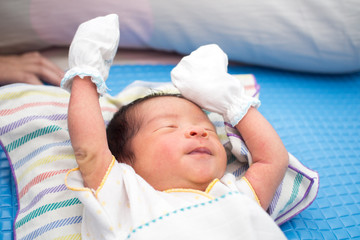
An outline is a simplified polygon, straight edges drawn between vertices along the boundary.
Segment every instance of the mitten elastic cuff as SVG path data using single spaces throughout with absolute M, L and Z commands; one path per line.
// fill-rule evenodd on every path
M 107 92 L 107 87 L 104 80 L 99 71 L 91 67 L 85 66 L 83 67 L 76 67 L 72 68 L 66 72 L 64 77 L 61 82 L 61 87 L 66 90 L 70 92 L 71 92 L 72 83 L 75 76 L 78 76 L 83 79 L 83 78 L 87 76 L 91 77 L 91 81 L 95 84 L 97 88 L 97 91 L 101 97 L 103 95 Z

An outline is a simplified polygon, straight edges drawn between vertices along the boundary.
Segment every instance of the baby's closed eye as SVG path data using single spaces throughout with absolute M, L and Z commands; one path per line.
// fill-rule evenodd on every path
M 178 126 L 173 124 L 169 125 L 166 125 L 162 127 L 164 128 L 178 128 Z
M 161 130 L 166 130 L 177 129 L 178 127 L 177 125 L 173 124 L 163 124 L 165 125 L 158 126 L 155 130 L 154 132 Z

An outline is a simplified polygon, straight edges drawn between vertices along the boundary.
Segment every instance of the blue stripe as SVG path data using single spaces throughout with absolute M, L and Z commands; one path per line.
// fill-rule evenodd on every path
M 36 238 L 49 231 L 57 228 L 69 225 L 81 223 L 82 219 L 82 217 L 80 216 L 73 216 L 75 217 L 65 218 L 67 219 L 62 219 L 52 222 L 37 229 L 32 232 L 24 237 L 19 240 L 30 240 Z
M 298 195 L 300 186 L 303 178 L 303 175 L 299 173 L 298 173 L 295 178 L 294 181 L 292 192 L 290 197 L 288 201 L 283 208 L 279 213 L 279 215 L 284 211 L 286 210 L 289 205 L 293 203 Z
M 70 146 L 71 144 L 70 140 L 65 140 L 67 141 L 53 143 L 44 145 L 36 149 L 23 158 L 18 161 L 14 164 L 13 163 L 13 167 L 15 170 L 19 168 L 25 164 L 27 162 L 41 153 L 51 148 L 56 147 L 66 146 Z
M 32 116 L 28 116 L 11 123 L 0 128 L 0 135 L 6 134 L 6 133 L 15 129 L 25 124 L 34 120 L 41 119 L 45 119 L 53 121 L 66 120 L 67 118 L 67 114 L 53 114 L 55 115 L 50 115 L 46 116 L 42 115 L 40 116 L 36 115 Z

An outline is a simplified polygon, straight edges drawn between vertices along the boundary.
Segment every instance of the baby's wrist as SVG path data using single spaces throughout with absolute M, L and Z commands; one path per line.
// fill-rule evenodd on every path
M 229 104 L 229 106 L 226 111 L 224 115 L 224 120 L 229 123 L 234 127 L 240 122 L 247 113 L 251 107 L 257 108 L 259 107 L 261 103 L 259 99 L 253 97 L 245 96 L 241 96 L 243 97 L 235 98 L 234 104 Z
M 103 78 L 100 72 L 96 69 L 92 67 L 86 66 L 82 67 L 74 67 L 69 70 L 66 72 L 64 77 L 61 82 L 61 87 L 66 90 L 70 92 L 71 92 L 72 87 L 73 83 L 75 77 L 78 77 L 82 79 L 87 78 L 93 82 L 96 86 L 98 92 L 100 96 L 104 95 L 107 91 L 107 87 Z

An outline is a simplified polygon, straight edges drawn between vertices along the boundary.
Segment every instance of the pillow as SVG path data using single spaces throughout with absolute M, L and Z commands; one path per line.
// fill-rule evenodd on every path
M 8 157 L 15 179 L 17 188 L 19 207 L 14 226 L 14 232 L 17 239 L 32 239 L 38 237 L 42 239 L 80 239 L 80 229 L 82 218 L 82 204 L 64 184 L 65 175 L 68 170 L 76 167 L 76 163 L 69 138 L 67 123 L 67 109 L 69 97 L 69 93 L 57 87 L 20 84 L 15 84 L 0 88 L 0 142 Z M 289 169 L 269 209 L 269 213 L 279 225 L 302 211 L 315 199 L 318 188 L 318 177 L 317 173 L 302 166 L 296 158 L 291 156 Z M 238 132 L 233 128 L 225 126 L 221 116 L 213 113 L 209 113 L 210 118 L 216 127 L 220 138 L 229 153 L 227 172 L 233 172 L 239 178 L 247 168 L 247 160 L 251 157 Z M 170 83 L 158 83 L 135 81 L 114 98 L 108 95 L 100 99 L 101 108 L 105 123 L 107 124 L 119 107 L 153 91 L 159 91 L 172 92 L 176 91 Z M 240 79 L 245 83 L 247 94 L 258 95 L 259 88 L 253 77 L 241 75 Z M 236 154 L 231 154 L 232 150 Z
M 273 1 L 249 0 L 207 1 L 203 0 L 197 1 L 186 0 L 178 1 L 154 0 L 118 1 L 107 0 L 101 1 L 92 0 L 64 1 L 51 1 L 41 0 L 33 1 L 21 0 L 19 1 L 2 1 L 0 11 L 0 28 L 1 32 L 0 47 L 0 53 L 13 53 L 44 48 L 52 46 L 69 46 L 79 24 L 95 17 L 115 12 L 119 15 L 121 35 L 119 47 L 132 48 L 150 48 L 176 52 L 187 55 L 200 46 L 211 43 L 217 43 L 228 55 L 230 60 L 246 63 L 293 70 L 323 73 L 340 73 L 360 71 L 360 36 L 357 25 L 360 21 L 360 9 L 357 1 L 342 1 L 330 0 L 297 2 L 282 0 Z M 74 12 L 70 9 L 82 9 Z

